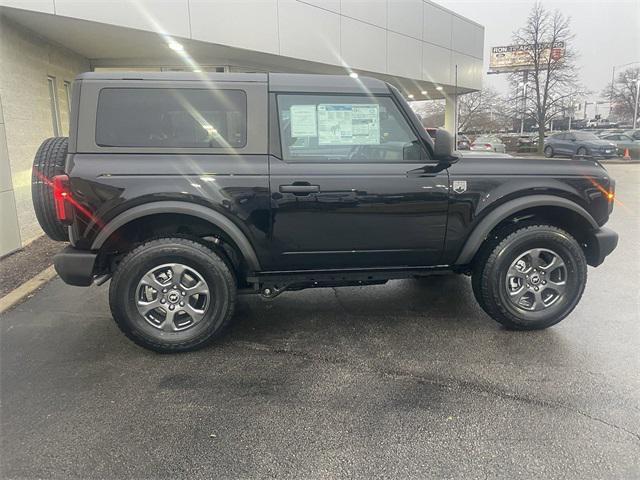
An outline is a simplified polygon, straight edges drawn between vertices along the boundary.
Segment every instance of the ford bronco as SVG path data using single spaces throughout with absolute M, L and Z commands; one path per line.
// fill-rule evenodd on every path
M 588 265 L 598 266 L 617 245 L 617 234 L 604 227 L 614 206 L 614 182 L 600 163 L 592 159 L 550 159 L 458 156 L 449 133 L 439 129 L 432 139 L 396 88 L 378 79 L 341 76 L 277 74 L 131 73 L 84 73 L 73 82 L 70 137 L 47 139 L 35 155 L 32 191 L 37 218 L 50 238 L 70 243 L 55 258 L 55 269 L 67 284 L 83 286 L 110 281 L 110 307 L 117 325 L 134 342 L 156 351 L 173 352 L 198 349 L 220 335 L 230 323 L 237 293 L 254 293 L 272 298 L 288 290 L 318 287 L 382 284 L 389 280 L 447 272 L 471 275 L 474 295 L 485 313 L 509 329 L 542 329 L 558 323 L 574 309 L 584 291 Z

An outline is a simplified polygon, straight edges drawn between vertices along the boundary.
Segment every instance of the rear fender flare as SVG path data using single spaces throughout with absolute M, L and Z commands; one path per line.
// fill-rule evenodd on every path
M 156 214 L 174 213 L 194 216 L 210 222 L 224 232 L 237 246 L 244 258 L 250 271 L 261 271 L 260 264 L 254 249 L 247 237 L 229 218 L 216 211 L 201 205 L 176 201 L 159 201 L 133 207 L 117 216 L 105 225 L 92 243 L 91 250 L 98 251 L 113 233 L 123 226 L 136 219 Z
M 467 265 L 471 262 L 484 241 L 498 224 L 510 216 L 527 209 L 535 207 L 548 206 L 565 208 L 578 214 L 586 220 L 595 231 L 599 226 L 593 218 L 584 208 L 572 201 L 565 198 L 551 195 L 534 195 L 519 198 L 509 201 L 495 208 L 482 219 L 475 227 L 466 241 L 454 264 L 457 265 Z

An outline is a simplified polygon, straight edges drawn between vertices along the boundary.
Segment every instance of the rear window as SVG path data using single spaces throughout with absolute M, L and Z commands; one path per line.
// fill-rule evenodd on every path
M 98 101 L 96 124 L 96 144 L 105 147 L 140 147 L 183 148 L 241 148 L 246 145 L 247 111 L 245 91 L 237 90 L 147 88 L 106 88 L 101 90 Z

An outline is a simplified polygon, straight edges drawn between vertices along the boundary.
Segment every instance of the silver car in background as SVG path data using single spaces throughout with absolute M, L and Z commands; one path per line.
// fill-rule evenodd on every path
M 484 136 L 480 136 L 475 139 L 471 145 L 469 149 L 476 151 L 482 151 L 502 153 L 506 153 L 506 146 L 498 137 L 487 135 Z

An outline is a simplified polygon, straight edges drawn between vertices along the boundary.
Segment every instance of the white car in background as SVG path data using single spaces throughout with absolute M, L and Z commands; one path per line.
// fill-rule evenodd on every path
M 471 150 L 478 151 L 482 151 L 502 153 L 506 153 L 506 147 L 504 143 L 497 137 L 493 136 L 478 136 L 473 142 L 470 147 Z

